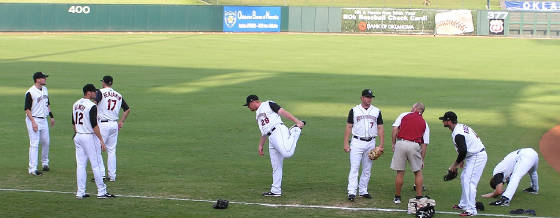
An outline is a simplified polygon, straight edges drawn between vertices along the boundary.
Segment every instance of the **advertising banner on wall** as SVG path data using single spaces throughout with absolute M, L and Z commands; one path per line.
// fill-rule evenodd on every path
M 401 9 L 379 8 L 342 8 L 342 32 L 389 33 L 418 34 L 433 34 L 434 30 L 434 15 L 435 11 L 415 9 Z
M 440 12 L 435 15 L 436 34 L 441 35 L 458 35 L 470 33 L 474 33 L 474 27 L 471 10 L 454 10 L 452 11 Z
M 554 1 L 505 1 L 505 5 L 507 10 L 516 10 L 535 11 L 559 12 L 560 12 L 560 2 Z
M 281 7 L 256 7 L 234 6 L 224 6 L 223 17 L 224 17 L 223 30 L 225 32 L 280 32 L 281 16 Z

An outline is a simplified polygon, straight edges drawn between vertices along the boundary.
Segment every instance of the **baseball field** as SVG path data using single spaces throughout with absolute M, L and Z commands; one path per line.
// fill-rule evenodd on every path
M 426 194 L 437 200 L 436 211 L 450 212 L 460 197 L 460 180 L 443 182 L 442 177 L 457 156 L 448 131 L 437 118 L 450 109 L 456 112 L 460 122 L 469 124 L 483 140 L 490 158 L 478 187 L 478 195 L 492 191 L 488 183 L 494 166 L 509 152 L 522 147 L 537 148 L 541 135 L 560 122 L 560 69 L 557 62 L 560 41 L 504 38 L 384 36 L 376 35 L 275 34 L 66 34 L 0 33 L 0 108 L 1 120 L 0 165 L 2 173 L 0 180 L 1 217 L 364 217 L 368 216 L 407 217 L 405 204 L 393 205 L 394 173 L 389 167 L 392 154 L 390 142 L 391 124 L 400 113 L 408 111 L 414 102 L 421 101 L 426 105 L 425 117 L 432 131 L 424 171 Z M 132 111 L 119 135 L 117 182 L 107 183 L 109 192 L 122 196 L 115 199 L 100 200 L 92 198 L 77 201 L 72 193 L 76 190 L 75 151 L 72 140 L 71 105 L 82 96 L 82 87 L 89 82 L 98 86 L 103 75 L 112 75 L 115 79 L 113 87 L 123 94 Z M 343 136 L 348 109 L 360 103 L 360 95 L 363 88 L 372 88 L 376 97 L 372 103 L 381 109 L 385 123 L 385 154 L 373 164 L 370 189 L 373 199 L 358 198 L 353 204 L 345 199 L 350 157 L 343 150 Z M 307 121 L 294 156 L 284 161 L 283 197 L 266 199 L 259 194 L 268 190 L 272 180 L 268 150 L 263 158 L 257 152 L 259 136 L 254 113 L 242 106 L 248 94 L 257 94 L 263 99 L 274 100 L 297 117 Z M 29 142 L 24 121 L 24 93 L 32 84 L 32 74 L 37 71 L 48 73 L 47 86 L 56 123 L 51 129 L 50 171 L 39 177 L 27 174 Z M 540 194 L 535 196 L 520 191 L 529 186 L 529 179 L 524 177 L 510 207 L 488 207 L 489 199 L 477 198 L 487 205 L 483 214 L 507 214 L 516 208 L 535 209 L 538 216 L 559 217 L 560 175 L 541 158 L 539 169 Z M 403 199 L 414 197 L 412 173 L 406 172 Z M 227 210 L 214 210 L 211 201 L 226 199 L 232 202 Z M 88 181 L 87 192 L 96 194 L 95 184 Z M 437 214 L 438 217 L 455 217 L 455 214 Z M 88 180 L 93 176 L 88 167 Z

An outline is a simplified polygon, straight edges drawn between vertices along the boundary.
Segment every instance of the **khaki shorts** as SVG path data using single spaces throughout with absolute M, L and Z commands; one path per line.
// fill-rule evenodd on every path
M 402 140 L 397 140 L 391 164 L 391 168 L 394 170 L 405 170 L 407 161 L 410 163 L 412 171 L 415 172 L 421 170 L 423 163 L 421 155 L 421 148 L 419 144 L 414 142 Z

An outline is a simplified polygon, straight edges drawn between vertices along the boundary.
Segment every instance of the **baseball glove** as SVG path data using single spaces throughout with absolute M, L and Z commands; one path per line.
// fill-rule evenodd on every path
M 457 176 L 457 171 L 454 171 L 448 170 L 448 172 L 443 178 L 444 181 L 449 181 L 455 179 Z
M 369 159 L 374 160 L 378 159 L 383 153 L 383 149 L 382 151 L 380 147 L 375 147 L 374 149 L 370 150 L 370 152 L 368 154 Z

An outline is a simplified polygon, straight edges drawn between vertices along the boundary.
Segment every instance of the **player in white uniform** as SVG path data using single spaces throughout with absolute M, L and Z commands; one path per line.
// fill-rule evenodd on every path
M 246 99 L 246 103 L 242 106 L 247 106 L 251 111 L 256 111 L 256 120 L 261 133 L 261 135 L 258 147 L 258 152 L 260 156 L 264 156 L 263 146 L 267 138 L 269 139 L 269 150 L 273 174 L 273 182 L 270 191 L 263 193 L 263 196 L 272 197 L 280 197 L 282 192 L 281 187 L 282 179 L 283 163 L 283 159 L 293 157 L 301 131 L 306 121 L 301 121 L 285 110 L 273 101 L 267 101 L 261 102 L 256 95 L 249 95 Z M 280 116 L 287 118 L 293 121 L 295 125 L 288 129 L 284 124 Z
M 455 145 L 458 156 L 456 160 L 449 168 L 450 171 L 457 171 L 457 167 L 460 165 L 463 169 L 461 176 L 462 193 L 460 203 L 454 206 L 455 209 L 460 209 L 465 211 L 459 215 L 462 216 L 472 216 L 477 215 L 476 202 L 476 196 L 477 186 L 487 161 L 487 154 L 485 150 L 485 147 L 480 139 L 473 129 L 466 125 L 457 123 L 457 116 L 453 111 L 449 111 L 444 114 L 444 116 L 439 118 L 443 123 L 444 127 L 449 128 L 452 132 L 452 140 Z
M 91 84 L 86 84 L 83 88 L 84 97 L 80 99 L 73 104 L 72 119 L 73 128 L 75 132 L 74 140 L 76 151 L 76 162 L 77 166 L 76 170 L 77 180 L 77 187 L 76 198 L 81 199 L 89 196 L 86 192 L 86 169 L 88 158 L 91 165 L 98 191 L 97 198 L 101 199 L 108 198 L 114 198 L 114 195 L 107 193 L 105 185 L 102 178 L 102 173 L 98 166 L 102 161 L 98 155 L 99 150 L 105 150 L 106 148 L 97 123 L 97 106 L 91 101 L 95 96 L 96 88 Z
M 501 196 L 501 198 L 494 202 L 490 203 L 490 205 L 497 206 L 508 206 L 513 197 L 521 179 L 524 175 L 529 174 L 531 181 L 531 186 L 522 191 L 534 194 L 538 194 L 539 187 L 538 184 L 538 163 L 539 161 L 538 154 L 533 148 L 521 148 L 523 149 L 516 150 L 508 154 L 495 168 L 493 172 L 493 176 L 490 181 L 490 185 L 495 191 L 481 196 L 489 198 Z M 505 193 L 503 189 L 504 182 L 508 184 Z
M 383 121 L 380 109 L 370 104 L 374 96 L 370 89 L 366 89 L 362 91 L 361 104 L 357 105 L 350 110 L 348 115 L 346 128 L 344 135 L 344 151 L 350 154 L 350 170 L 348 178 L 347 195 L 349 201 L 354 201 L 359 187 L 359 196 L 366 198 L 372 198 L 368 191 L 368 184 L 370 180 L 371 169 L 373 161 L 368 156 L 368 152 L 375 148 L 376 142 L 375 138 L 379 135 L 379 146 L 383 151 L 384 136 Z M 362 165 L 362 171 L 360 179 L 358 184 L 358 176 L 360 165 Z M 349 144 L 350 132 L 353 136 Z
M 130 112 L 130 109 L 121 94 L 111 88 L 114 79 L 110 76 L 104 76 L 102 80 L 101 80 L 103 88 L 97 91 L 95 101 L 98 107 L 98 115 L 99 127 L 107 148 L 107 164 L 109 181 L 116 182 L 116 148 L 119 129 L 122 127 Z M 105 165 L 101 161 L 100 168 L 105 180 Z M 122 107 L 123 111 L 123 115 L 119 122 L 119 112 Z M 99 154 L 101 157 L 101 152 Z
M 42 172 L 37 169 L 39 142 L 42 146 L 42 163 L 43 171 L 49 171 L 49 157 L 48 159 L 49 151 L 49 128 L 47 120 L 48 115 L 50 119 L 51 126 L 54 126 L 55 121 L 52 113 L 50 109 L 50 102 L 46 85 L 46 75 L 41 72 L 37 72 L 33 75 L 34 85 L 26 92 L 24 109 L 26 114 L 26 124 L 30 141 L 29 156 L 28 173 L 32 175 L 42 175 Z

